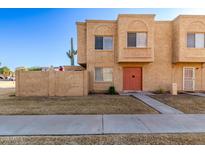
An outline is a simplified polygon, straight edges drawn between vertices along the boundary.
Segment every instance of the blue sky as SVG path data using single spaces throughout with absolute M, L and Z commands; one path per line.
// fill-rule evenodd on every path
M 70 47 L 70 37 L 74 37 L 74 47 L 77 48 L 76 43 L 76 21 L 83 21 L 87 19 L 104 19 L 115 20 L 118 14 L 128 13 L 139 14 L 156 14 L 156 20 L 171 20 L 180 14 L 205 14 L 205 9 L 145 9 L 0 9 L 0 61 L 3 67 L 5 65 L 14 70 L 16 67 L 23 66 L 27 67 L 38 66 L 48 66 L 52 65 L 54 66 L 67 65 L 71 64 L 65 53 Z

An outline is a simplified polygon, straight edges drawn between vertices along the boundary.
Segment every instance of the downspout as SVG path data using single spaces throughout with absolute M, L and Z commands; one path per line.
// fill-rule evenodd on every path
M 85 96 L 85 73 L 83 69 L 83 96 Z
M 204 90 L 205 90 L 205 73 L 204 75 L 205 71 L 205 63 L 202 63 L 201 77 L 201 89 Z

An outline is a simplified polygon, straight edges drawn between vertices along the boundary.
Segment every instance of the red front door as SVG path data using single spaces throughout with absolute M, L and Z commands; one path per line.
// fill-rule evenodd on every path
M 140 67 L 130 67 L 128 68 L 124 68 L 123 73 L 123 90 L 142 90 L 142 68 Z

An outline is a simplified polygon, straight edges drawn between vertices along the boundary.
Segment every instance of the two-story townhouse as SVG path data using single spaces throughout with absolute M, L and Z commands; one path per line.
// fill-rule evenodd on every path
M 120 14 L 116 20 L 87 20 L 84 22 L 77 22 L 78 50 L 78 63 L 89 71 L 89 91 L 99 92 L 107 90 L 110 86 L 114 86 L 118 92 L 129 91 L 152 91 L 161 88 L 165 90 L 170 90 L 172 83 L 177 83 L 178 90 L 192 91 L 199 90 L 205 90 L 205 16 L 195 16 L 181 15 L 172 21 L 155 21 L 155 15 L 127 14 Z

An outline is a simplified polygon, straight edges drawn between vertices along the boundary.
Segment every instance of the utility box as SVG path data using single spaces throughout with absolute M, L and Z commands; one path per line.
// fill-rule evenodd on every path
M 172 83 L 171 94 L 173 95 L 177 95 L 177 83 Z

